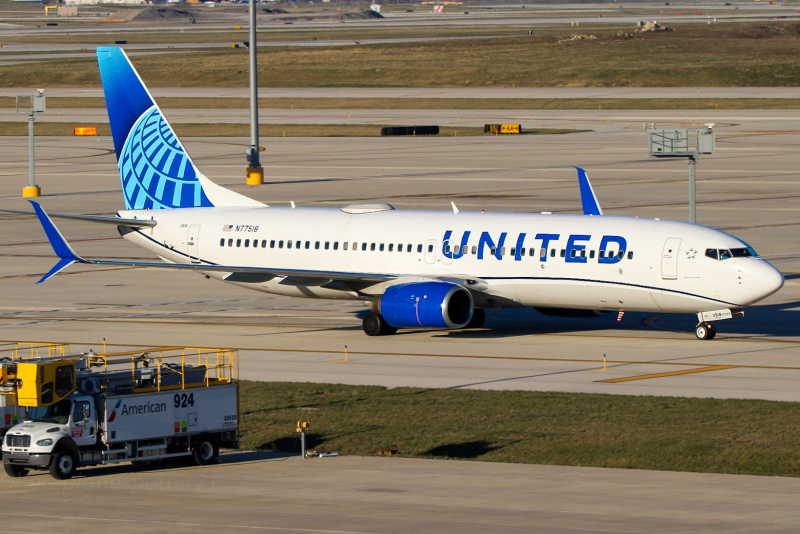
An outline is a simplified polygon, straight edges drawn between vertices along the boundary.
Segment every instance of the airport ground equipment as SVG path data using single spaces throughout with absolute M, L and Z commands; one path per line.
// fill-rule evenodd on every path
M 24 419 L 26 407 L 18 401 L 18 385 L 22 382 L 19 377 L 17 364 L 46 354 L 48 357 L 59 356 L 64 357 L 68 350 L 68 345 L 49 343 L 33 343 L 23 342 L 0 346 L 0 441 L 4 437 L 7 431 Z
M 17 393 L 19 404 L 28 406 L 24 421 L 8 430 L 3 441 L 3 462 L 6 473 L 13 477 L 25 476 L 31 469 L 47 470 L 57 479 L 71 478 L 79 467 L 124 462 L 144 462 L 179 457 L 190 457 L 200 466 L 216 461 L 220 447 L 238 447 L 238 354 L 234 351 L 214 349 L 184 349 L 179 351 L 137 352 L 98 355 L 90 353 L 69 357 L 43 358 L 17 363 Z

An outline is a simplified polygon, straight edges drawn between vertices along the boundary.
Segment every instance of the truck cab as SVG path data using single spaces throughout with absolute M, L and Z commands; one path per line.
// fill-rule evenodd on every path
M 61 479 L 70 477 L 82 460 L 81 448 L 97 446 L 98 442 L 97 412 L 94 398 L 87 395 L 74 395 L 51 405 L 29 408 L 24 422 L 11 428 L 7 433 L 3 444 L 4 466 L 6 473 L 11 476 L 24 476 L 30 468 L 49 469 L 53 476 Z

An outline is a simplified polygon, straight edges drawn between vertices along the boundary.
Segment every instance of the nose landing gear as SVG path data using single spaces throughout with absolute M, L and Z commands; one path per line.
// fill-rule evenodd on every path
M 711 340 L 715 338 L 716 334 L 716 329 L 712 323 L 702 322 L 696 326 L 696 337 L 701 340 Z

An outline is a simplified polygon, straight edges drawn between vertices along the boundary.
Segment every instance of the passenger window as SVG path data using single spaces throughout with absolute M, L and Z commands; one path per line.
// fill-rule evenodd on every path
M 270 243 L 270 248 L 275 248 L 275 240 L 271 240 Z
M 388 250 L 389 252 L 393 252 L 393 250 L 394 244 L 392 243 L 391 242 L 388 246 Z
M 362 243 L 362 251 L 366 251 L 367 249 L 367 245 L 368 247 L 367 243 Z
M 398 249 L 397 247 L 398 252 L 403 252 L 403 244 L 398 244 Z
M 379 246 L 379 250 L 382 251 L 384 251 L 384 245 L 382 242 Z
M 605 256 L 605 251 L 601 249 L 599 252 L 599 259 L 603 259 Z
M 520 256 L 525 256 L 525 253 L 526 249 L 522 248 L 520 250 Z
M 343 245 L 343 250 L 348 250 L 348 246 L 349 244 L 348 242 L 344 242 Z
M 460 249 L 460 245 L 455 245 L 453 248 L 453 250 L 454 254 L 458 254 Z
M 315 249 L 318 250 L 320 249 L 320 242 L 318 241 L 316 242 L 315 243 Z
M 573 249 L 570 252 L 570 256 L 571 258 L 575 258 L 577 255 L 577 251 Z
M 334 242 L 333 248 L 334 250 L 338 250 L 338 242 Z M 346 249 L 347 242 L 344 243 Z
M 330 246 L 330 242 L 325 242 L 324 248 L 325 250 L 329 250 Z
M 281 240 L 279 242 L 279 247 L 281 250 L 284 246 L 284 242 L 285 241 Z
M 551 249 L 550 254 L 551 257 L 555 257 L 557 252 L 557 250 L 555 249 Z
M 476 255 L 477 253 L 477 246 L 473 246 L 472 249 L 472 255 Z
M 490 249 L 490 253 L 491 255 L 495 255 L 496 253 L 496 247 L 491 247 Z
M 261 248 L 266 248 L 267 246 L 267 240 L 262 240 L 261 243 Z
M 310 249 L 310 241 L 306 241 L 305 244 L 305 249 Z
M 287 248 L 290 249 L 292 248 L 292 242 L 293 241 L 289 240 L 287 242 Z
M 417 252 L 420 253 L 422 253 L 422 245 L 420 244 L 418 244 L 417 248 Z
M 220 246 L 223 247 L 224 247 L 225 243 L 225 239 L 223 237 L 220 241 Z
M 619 260 L 622 260 L 624 258 L 625 252 L 624 250 L 620 250 L 617 255 Z
M 633 259 L 633 251 L 629 251 L 627 257 L 628 255 L 628 259 L 631 260 Z
M 258 240 L 253 240 L 253 246 L 254 248 L 258 248 Z
M 237 247 L 241 247 L 241 241 L 242 241 L 241 239 L 237 239 L 236 241 L 236 245 Z
M 589 257 L 593 259 L 595 256 L 595 251 L 593 250 L 590 251 L 590 255 Z
M 233 245 L 233 239 L 228 239 L 228 247 L 232 247 Z
M 451 252 L 450 246 L 451 245 L 447 244 L 445 246 L 445 253 L 448 254 Z
M 428 252 L 431 253 L 433 252 L 433 247 L 434 249 L 433 245 L 428 245 Z
M 513 248 L 510 248 L 509 253 L 510 256 L 514 256 L 516 255 L 516 251 L 515 247 L 511 247 Z
M 249 247 L 250 243 L 250 240 L 248 239 L 246 239 L 244 245 L 245 247 Z
M 546 258 L 547 254 L 547 249 L 544 248 L 540 250 L 540 258 Z
M 560 257 L 565 258 L 566 254 L 566 253 L 565 249 L 561 249 L 560 253 Z
M 580 252 L 580 256 L 581 258 L 585 258 L 586 256 L 586 252 L 585 250 L 581 250 Z

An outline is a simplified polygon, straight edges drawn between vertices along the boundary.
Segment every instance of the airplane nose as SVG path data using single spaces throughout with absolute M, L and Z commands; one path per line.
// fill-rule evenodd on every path
M 749 278 L 750 291 L 756 302 L 773 294 L 782 288 L 784 284 L 784 279 L 781 273 L 774 267 L 770 264 L 764 261 L 760 268 L 755 270 Z

